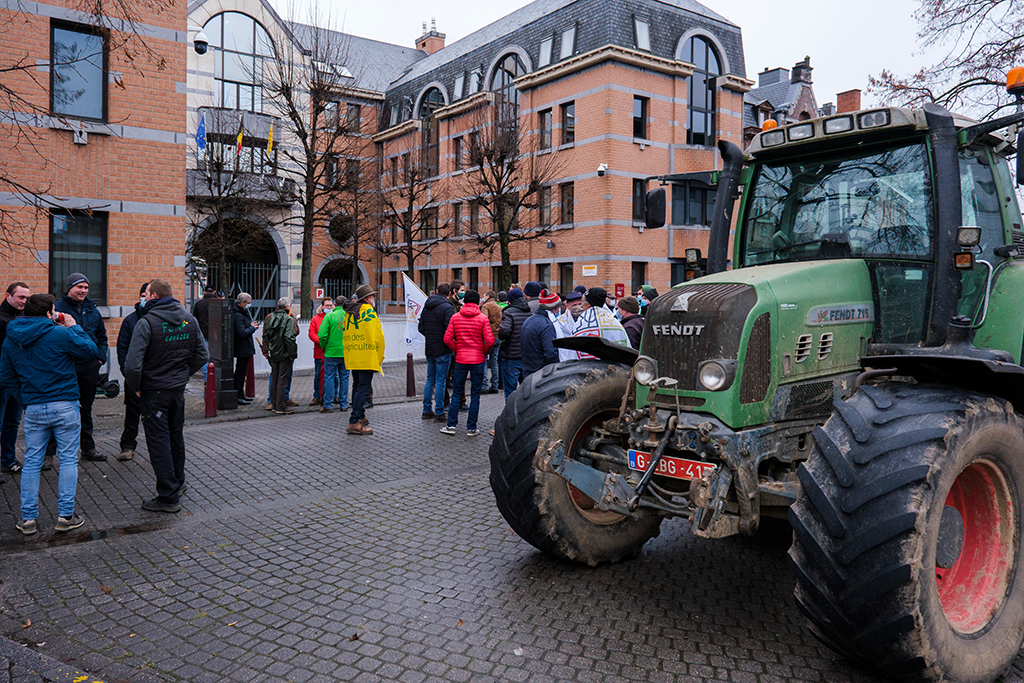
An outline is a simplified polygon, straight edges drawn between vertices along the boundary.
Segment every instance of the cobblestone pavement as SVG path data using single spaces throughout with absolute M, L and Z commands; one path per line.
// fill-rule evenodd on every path
M 187 428 L 189 488 L 180 515 L 143 512 L 139 501 L 152 495 L 153 479 L 143 448 L 132 462 L 117 462 L 117 431 L 100 434 L 97 442 L 109 461 L 81 463 L 78 502 L 87 525 L 63 538 L 54 533 L 56 471 L 43 473 L 39 535 L 25 538 L 16 531 L 17 486 L 8 481 L 0 492 L 0 682 L 54 680 L 264 682 L 578 681 L 875 682 L 833 655 L 810 636 L 791 598 L 793 581 L 784 562 L 790 534 L 785 524 L 771 524 L 758 537 L 703 541 L 690 535 L 685 521 L 670 521 L 636 560 L 594 569 L 558 562 L 537 553 L 510 530 L 497 512 L 487 481 L 487 437 L 443 436 L 434 422 L 421 420 L 418 402 L 380 405 L 367 413 L 377 434 L 365 438 L 343 434 L 348 416 L 307 414 L 228 423 L 191 423 Z M 482 427 L 488 428 L 502 405 L 499 395 L 483 396 Z M 1007 680 L 1021 681 L 1019 665 Z

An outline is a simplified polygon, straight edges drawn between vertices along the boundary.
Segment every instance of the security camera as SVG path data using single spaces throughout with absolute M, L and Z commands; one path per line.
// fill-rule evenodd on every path
M 208 49 L 209 43 L 208 37 L 206 35 L 203 31 L 199 31 L 194 38 L 194 49 L 197 54 L 202 55 L 206 53 Z
M 604 163 L 600 163 L 597 169 L 597 175 L 600 177 L 604 177 L 606 173 L 608 166 Z

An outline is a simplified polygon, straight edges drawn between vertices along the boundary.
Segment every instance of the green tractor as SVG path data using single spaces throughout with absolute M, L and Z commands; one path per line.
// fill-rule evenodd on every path
M 592 338 L 559 339 L 558 345 L 591 353 L 596 359 L 551 365 L 525 379 L 498 419 L 490 452 L 492 489 L 504 518 L 523 539 L 552 556 L 595 565 L 636 555 L 667 517 L 687 517 L 693 534 L 707 538 L 755 534 L 763 517 L 788 518 L 795 532 L 788 560 L 796 577 L 796 599 L 813 632 L 829 647 L 879 674 L 913 681 L 991 682 L 1011 665 L 1024 640 L 1024 409 L 1024 229 L 1009 166 L 1019 114 L 980 124 L 928 104 L 923 109 L 883 108 L 841 114 L 761 131 L 745 154 L 729 142 L 718 143 L 722 155 L 706 275 L 677 286 L 650 304 L 639 352 Z M 648 193 L 648 225 L 664 224 L 664 192 Z M 733 269 L 726 270 L 732 207 L 736 207 Z M 692 174 L 662 177 L 666 183 L 697 178 Z M 1017 164 L 1016 184 L 1024 183 L 1024 164 Z

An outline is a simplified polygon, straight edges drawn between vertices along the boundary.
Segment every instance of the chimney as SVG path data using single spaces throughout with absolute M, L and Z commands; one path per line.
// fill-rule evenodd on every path
M 758 74 L 758 87 L 761 87 L 788 80 L 789 78 L 789 70 L 783 68 L 769 69 L 765 67 L 764 71 Z
M 811 73 L 813 70 L 810 64 L 810 57 L 806 56 L 804 60 L 796 63 L 792 70 L 791 84 L 796 84 L 801 82 L 812 83 Z
M 837 113 L 845 113 L 859 110 L 861 107 L 861 89 L 853 89 L 837 94 L 837 101 L 836 105 Z
M 436 30 L 436 18 L 431 18 L 430 30 L 428 32 L 426 22 L 423 22 L 423 35 L 415 41 L 415 48 L 425 51 L 429 55 L 434 53 L 445 47 L 445 42 L 446 34 L 440 33 Z

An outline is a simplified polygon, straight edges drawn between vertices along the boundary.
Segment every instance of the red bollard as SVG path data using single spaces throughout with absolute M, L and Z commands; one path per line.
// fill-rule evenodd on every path
M 207 367 L 207 376 L 205 388 L 205 417 L 209 418 L 213 417 L 217 417 L 217 371 L 215 364 L 211 360 Z
M 245 383 L 245 389 L 244 396 L 249 399 L 255 399 L 255 387 L 254 364 L 254 357 L 250 357 L 249 359 Z
M 413 355 L 411 352 L 407 354 L 407 397 L 412 397 L 417 395 L 415 379 L 415 375 L 413 359 Z

